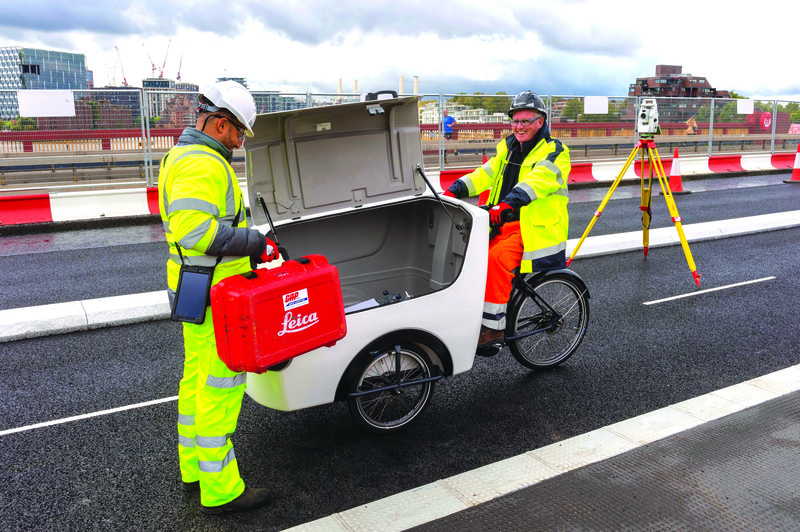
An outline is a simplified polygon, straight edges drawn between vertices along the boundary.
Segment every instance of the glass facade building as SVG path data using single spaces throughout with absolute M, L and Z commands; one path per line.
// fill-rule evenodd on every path
M 16 90 L 38 89 L 61 90 L 80 90 L 89 88 L 90 76 L 86 68 L 84 54 L 80 54 L 15 46 L 10 47 L 0 47 L 0 118 L 7 120 L 16 118 L 18 110 Z

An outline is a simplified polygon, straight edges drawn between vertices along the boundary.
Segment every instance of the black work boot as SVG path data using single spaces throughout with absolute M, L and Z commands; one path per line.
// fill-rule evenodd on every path
M 182 481 L 181 483 L 181 487 L 183 491 L 188 493 L 197 492 L 200 490 L 199 481 L 190 482 L 186 482 Z
M 243 493 L 235 499 L 223 505 L 207 507 L 201 504 L 200 509 L 202 513 L 211 515 L 218 514 L 225 512 L 241 512 L 251 510 L 262 506 L 270 501 L 271 497 L 266 489 L 258 488 L 252 488 L 246 487 Z

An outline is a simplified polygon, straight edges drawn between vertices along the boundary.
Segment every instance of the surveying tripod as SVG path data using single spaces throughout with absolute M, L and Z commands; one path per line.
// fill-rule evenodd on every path
M 656 146 L 653 134 L 641 134 L 633 150 L 622 169 L 595 213 L 577 245 L 566 263 L 567 268 L 575 256 L 611 197 L 623 177 L 641 149 L 645 146 L 647 155 L 649 174 L 649 178 L 645 186 L 645 151 L 642 151 L 641 188 L 641 201 L 643 240 L 643 251 L 646 258 L 649 248 L 649 230 L 651 215 L 651 195 L 654 169 L 671 216 L 677 230 L 686 259 L 696 284 L 699 288 L 700 274 L 697 273 L 690 249 L 683 230 L 679 213 L 670 189 L 667 183 L 667 179 Z

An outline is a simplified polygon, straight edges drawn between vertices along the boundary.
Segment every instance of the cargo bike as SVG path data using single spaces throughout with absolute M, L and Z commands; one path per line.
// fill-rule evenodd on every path
M 339 401 L 346 402 L 353 419 L 365 430 L 385 434 L 409 426 L 428 406 L 437 380 L 472 369 L 481 324 L 490 228 L 488 212 L 478 206 L 438 195 L 423 172 L 417 96 L 383 99 L 259 115 L 253 128 L 255 135 L 246 142 L 247 194 L 255 223 L 266 233 L 271 225 L 293 257 L 322 255 L 338 271 L 348 334 L 330 347 L 320 347 L 270 367 L 266 372 L 247 374 L 247 394 L 259 404 L 286 412 Z M 588 292 L 582 278 L 567 269 L 524 275 L 517 273 L 508 309 L 505 340 L 480 350 L 479 355 L 491 356 L 507 345 L 516 359 L 527 368 L 553 368 L 571 356 L 584 338 L 589 316 Z M 257 207 L 263 199 L 266 215 Z

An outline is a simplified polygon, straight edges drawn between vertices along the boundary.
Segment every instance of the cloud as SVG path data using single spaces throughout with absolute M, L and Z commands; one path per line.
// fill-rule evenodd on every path
M 250 15 L 266 27 L 281 33 L 291 40 L 312 45 L 335 40 L 339 36 L 355 31 L 379 35 L 400 35 L 411 36 L 434 32 L 444 39 L 471 37 L 478 35 L 488 37 L 507 35 L 521 32 L 523 28 L 513 11 L 505 7 L 487 9 L 486 4 L 464 0 L 449 2 L 434 2 L 415 0 L 400 2 L 342 2 L 338 0 L 311 0 L 304 2 L 287 2 L 280 0 L 250 0 L 242 4 Z
M 128 81 L 135 84 L 152 73 L 143 44 L 159 67 L 163 64 L 171 41 L 165 72 L 177 73 L 178 58 L 183 57 L 182 79 L 203 85 L 222 75 L 247 77 L 254 89 L 268 90 L 290 86 L 300 90 L 336 91 L 336 80 L 341 77 L 346 91 L 357 78 L 361 90 L 395 89 L 402 74 L 408 91 L 417 74 L 422 92 L 518 92 L 529 88 L 543 93 L 624 95 L 635 78 L 652 74 L 657 63 L 683 65 L 684 71 L 707 77 L 713 86 L 747 95 L 781 95 L 798 93 L 796 77 L 785 61 L 785 54 L 763 52 L 749 39 L 731 37 L 746 34 L 768 43 L 771 50 L 791 49 L 793 4 L 764 0 L 757 14 L 774 13 L 775 17 L 748 19 L 743 12 L 676 0 L 667 9 L 654 5 L 631 7 L 627 0 L 539 0 L 535 2 L 494 4 L 479 0 L 452 0 L 446 3 L 427 0 L 348 2 L 337 0 L 241 0 L 225 3 L 212 0 L 80 0 L 31 0 L 3 3 L 0 25 L 0 43 L 4 46 L 16 44 L 84 53 L 100 84 L 119 61 L 114 48 L 118 44 Z
M 131 34 L 138 31 L 138 26 L 122 14 L 131 4 L 131 0 L 105 0 L 101 5 L 95 0 L 71 0 L 67 2 L 54 2 L 46 0 L 28 0 L 23 2 L 3 2 L 3 15 L 0 23 L 1 27 L 30 30 L 46 33 L 64 32 L 77 30 L 110 34 Z

